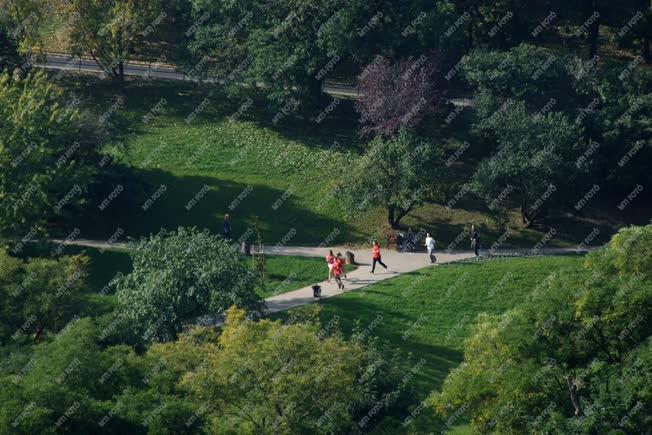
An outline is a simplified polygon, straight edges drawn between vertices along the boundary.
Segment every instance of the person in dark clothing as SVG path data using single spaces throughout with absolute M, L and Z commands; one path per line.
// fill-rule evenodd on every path
M 223 231 L 223 235 L 225 239 L 230 240 L 231 238 L 231 226 L 229 213 L 224 215 Z
M 480 243 L 480 238 L 479 231 L 474 227 L 476 226 L 472 225 L 471 230 L 471 246 L 474 251 L 476 257 L 480 256 L 479 255 Z

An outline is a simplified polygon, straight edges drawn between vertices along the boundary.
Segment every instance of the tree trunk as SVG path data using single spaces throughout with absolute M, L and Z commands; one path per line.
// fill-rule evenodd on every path
M 118 67 L 117 77 L 119 89 L 123 92 L 125 87 L 124 70 L 124 63 L 121 59 L 118 63 L 117 67 Z
M 399 207 L 395 205 L 389 205 L 387 208 L 388 213 L 387 217 L 388 219 L 388 223 L 392 229 L 398 229 L 401 219 L 407 215 L 412 208 L 404 209 Z
M 34 340 L 37 342 L 39 342 L 43 339 L 44 325 L 39 324 L 37 328 L 36 328 Z
M 528 207 L 528 203 L 527 194 L 523 177 L 521 177 L 520 195 L 521 199 L 520 211 L 523 225 L 529 225 L 531 220 L 528 212 L 527 211 Z
M 387 215 L 388 223 L 392 229 L 396 229 L 399 227 L 398 226 L 395 220 L 395 213 L 396 207 L 393 205 L 388 205 L 387 208 Z
M 308 88 L 309 98 L 312 103 L 317 110 L 323 110 L 327 100 L 327 96 L 324 93 L 322 89 L 322 82 L 314 77 L 309 77 Z
M 579 405 L 579 402 L 575 394 L 575 388 L 570 378 L 570 375 L 564 376 L 570 397 L 571 402 L 573 406 L 575 416 L 582 416 L 583 414 L 581 409 Z
M 471 17 L 468 24 L 467 31 L 468 33 L 467 38 L 468 49 L 467 51 L 472 49 L 474 41 L 473 38 L 474 25 L 473 18 L 473 14 L 471 11 Z
M 641 48 L 641 55 L 644 59 L 645 63 L 649 65 L 652 61 L 651 47 L 650 39 L 646 37 L 643 42 Z
M 592 59 L 597 53 L 598 42 L 600 23 L 600 17 L 598 16 L 593 22 L 590 27 L 588 36 L 589 42 L 589 59 Z M 597 2 L 593 1 L 593 9 L 592 14 L 599 11 L 596 10 L 596 3 Z

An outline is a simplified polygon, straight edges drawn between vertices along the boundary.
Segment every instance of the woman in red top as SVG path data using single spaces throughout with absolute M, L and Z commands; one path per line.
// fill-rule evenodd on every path
M 373 240 L 372 257 L 372 268 L 371 273 L 374 273 L 375 269 L 376 263 L 378 263 L 384 267 L 387 270 L 387 266 L 383 263 L 381 259 L 380 248 L 377 241 Z
M 339 289 L 344 289 L 344 286 L 341 280 L 341 276 L 343 272 L 344 263 L 344 259 L 342 258 L 340 253 L 338 253 L 336 258 L 335 259 L 333 267 L 333 272 Z
M 327 280 L 329 283 L 333 274 L 333 267 L 335 262 L 335 258 L 332 250 L 329 250 L 329 254 L 325 257 L 329 271 L 328 274 L 328 278 Z

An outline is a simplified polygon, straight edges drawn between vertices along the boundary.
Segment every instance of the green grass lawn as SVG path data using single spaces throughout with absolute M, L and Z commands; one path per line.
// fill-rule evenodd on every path
M 351 292 L 322 301 L 321 321 L 326 324 L 337 315 L 341 329 L 348 335 L 357 326 L 362 331 L 370 325 L 376 325 L 369 333 L 387 340 L 406 355 L 412 352 L 415 365 L 422 357 L 425 362 L 412 380 L 418 392 L 415 403 L 427 397 L 431 391 L 438 389 L 449 371 L 462 361 L 463 344 L 478 313 L 484 312 L 492 314 L 501 313 L 524 301 L 526 295 L 542 283 L 549 274 L 564 268 L 580 268 L 583 260 L 581 256 L 557 256 L 553 257 L 524 258 L 458 263 L 423 269 L 375 284 L 364 290 Z M 427 414 L 419 424 L 428 424 Z M 285 318 L 290 312 L 275 316 Z M 406 373 L 411 367 L 405 366 Z
M 363 144 L 357 133 L 357 124 L 345 102 L 321 124 L 287 117 L 274 124 L 266 102 L 254 94 L 236 97 L 228 96 L 222 88 L 204 85 L 160 81 L 143 83 L 130 82 L 124 103 L 108 118 L 109 139 L 103 151 L 114 158 L 113 164 L 125 166 L 136 178 L 123 183 L 124 191 L 95 219 L 82 218 L 72 224 L 81 230 L 81 237 L 107 239 L 120 227 L 126 236 L 140 236 L 179 226 L 197 226 L 221 233 L 224 213 L 231 214 L 234 234 L 236 238 L 257 225 L 265 244 L 275 244 L 281 240 L 290 245 L 314 245 L 328 238 L 334 243 L 362 243 L 374 238 L 383 239 L 387 227 L 384 209 L 378 208 L 351 218 L 332 188 L 347 177 L 346 164 L 359 154 Z M 497 217 L 483 204 L 465 197 L 452 210 L 436 203 L 417 208 L 404 219 L 403 225 L 430 230 L 445 247 L 473 222 L 479 226 L 487 246 L 504 233 Z M 66 77 L 66 86 L 97 114 L 104 114 L 117 99 L 109 81 Z M 560 236 L 548 242 L 548 246 L 576 244 L 589 234 L 594 226 L 601 228 L 596 244 L 612 233 L 612 229 L 595 221 L 573 221 L 571 226 L 567 219 L 556 224 Z M 541 239 L 542 231 L 523 227 L 515 212 L 506 217 L 513 231 L 504 246 L 531 246 Z M 142 206 L 157 191 L 161 196 L 145 211 Z M 438 146 L 448 149 L 452 145 L 442 138 Z M 467 171 L 456 170 L 460 183 Z M 447 131 L 447 136 L 455 136 L 454 131 Z M 194 198 L 197 204 L 187 207 Z

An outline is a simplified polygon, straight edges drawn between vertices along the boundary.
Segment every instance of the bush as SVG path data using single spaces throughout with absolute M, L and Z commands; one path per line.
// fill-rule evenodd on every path
M 218 236 L 194 229 L 180 228 L 176 231 L 159 233 L 137 243 L 130 252 L 134 269 L 130 274 L 117 277 L 113 282 L 123 313 L 145 340 L 173 340 L 182 329 L 183 323 L 204 315 L 216 316 L 232 305 L 248 309 L 255 315 L 262 309 L 262 303 L 256 294 L 257 275 L 249 270 L 242 255 L 237 252 L 236 247 Z

